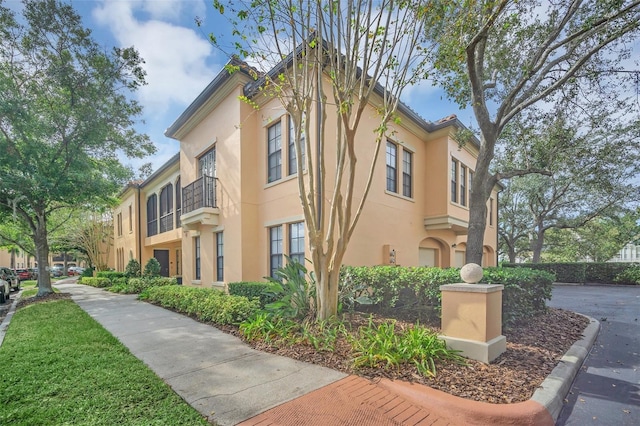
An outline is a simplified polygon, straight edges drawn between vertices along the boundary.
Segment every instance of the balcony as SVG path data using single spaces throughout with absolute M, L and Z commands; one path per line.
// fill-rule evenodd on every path
M 468 232 L 468 221 L 461 219 L 448 215 L 442 215 L 444 216 L 430 217 L 424 219 L 424 225 L 426 230 L 450 230 L 454 232 L 458 235 L 466 235 Z
M 216 195 L 217 179 L 209 176 L 203 176 L 188 185 L 182 189 L 182 200 L 180 221 L 183 228 L 187 230 L 196 229 L 201 225 L 208 226 L 214 226 L 218 225 L 218 221 L 219 211 L 217 207 L 217 197 Z

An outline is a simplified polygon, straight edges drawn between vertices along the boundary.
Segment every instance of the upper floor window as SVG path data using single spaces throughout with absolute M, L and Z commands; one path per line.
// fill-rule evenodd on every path
M 152 194 L 147 201 L 147 237 L 152 236 L 158 234 L 158 225 L 157 221 L 158 217 L 157 208 L 157 198 L 156 194 Z
M 461 165 L 460 170 L 460 203 L 463 207 L 467 205 L 467 190 L 466 186 L 467 178 L 467 169 L 465 166 Z
M 297 260 L 300 264 L 304 265 L 305 261 L 305 235 L 304 222 L 298 222 L 289 224 L 289 258 Z
M 133 232 L 133 210 L 131 205 L 128 206 L 129 214 L 129 219 L 128 217 L 129 225 L 129 232 Z
M 397 192 L 397 147 L 394 143 L 387 141 L 386 148 L 386 187 L 387 191 L 393 192 Z
M 491 226 L 493 225 L 494 207 L 494 199 L 492 198 L 490 198 L 489 203 L 489 225 Z
M 288 122 L 289 120 L 288 147 L 288 175 L 292 175 L 297 173 L 297 157 L 295 147 L 295 141 L 296 131 L 293 120 L 289 115 Z M 303 126 L 301 130 L 300 139 L 300 145 L 302 169 L 305 170 L 306 168 L 306 137 Z M 304 125 L 305 118 L 303 117 L 302 125 Z
M 160 194 L 160 233 L 165 232 L 173 229 L 173 186 L 170 182 L 169 184 L 162 188 Z
M 175 194 L 176 221 L 176 228 L 182 227 L 181 226 L 181 222 L 180 220 L 181 212 L 182 196 L 181 179 L 179 176 L 176 181 Z
M 122 213 L 118 213 L 117 216 L 116 226 L 117 228 L 117 235 L 120 236 L 122 235 Z
M 458 202 L 457 191 L 458 183 L 457 178 L 458 180 L 458 162 L 454 159 L 452 159 L 451 164 L 451 202 L 457 203 Z
M 207 176 L 216 177 L 216 152 L 215 148 L 211 149 L 198 158 L 198 177 Z
M 280 179 L 282 175 L 282 159 L 281 136 L 281 122 L 279 121 L 268 128 L 267 135 L 268 133 L 268 183 L 273 182 Z
M 451 163 L 451 180 L 450 184 L 451 198 L 451 202 L 461 204 L 459 205 L 467 207 L 470 199 L 472 181 L 473 183 L 473 171 L 468 167 L 457 160 L 452 158 Z
M 412 158 L 413 156 L 411 152 L 403 150 L 403 169 L 402 173 L 403 181 L 402 179 L 403 189 L 403 196 L 408 197 L 412 197 L 413 193 L 412 190 Z

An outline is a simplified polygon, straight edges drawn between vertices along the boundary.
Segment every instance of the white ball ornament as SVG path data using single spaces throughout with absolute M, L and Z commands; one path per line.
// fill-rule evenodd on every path
M 462 279 L 465 283 L 474 284 L 478 283 L 483 277 L 483 271 L 481 266 L 474 263 L 470 263 L 463 266 L 460 271 L 460 275 Z

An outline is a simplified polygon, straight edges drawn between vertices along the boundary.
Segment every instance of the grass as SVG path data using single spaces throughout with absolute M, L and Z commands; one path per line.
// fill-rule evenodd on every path
M 12 320 L 0 351 L 0 381 L 2 388 L 0 395 L 0 424 L 7 425 L 61 424 L 87 425 L 207 425 L 206 420 L 175 393 L 159 378 L 100 325 L 70 300 L 61 300 L 30 305 L 18 310 Z

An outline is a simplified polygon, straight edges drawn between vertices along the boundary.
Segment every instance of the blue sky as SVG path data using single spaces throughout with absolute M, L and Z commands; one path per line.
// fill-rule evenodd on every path
M 143 163 L 151 161 L 155 170 L 179 151 L 179 143 L 164 136 L 164 132 L 194 99 L 221 70 L 229 58 L 210 44 L 207 38 L 209 32 L 213 32 L 218 36 L 229 31 L 224 19 L 220 17 L 214 9 L 211 0 L 67 0 L 83 18 L 83 25 L 91 30 L 95 41 L 106 48 L 135 46 L 146 63 L 147 84 L 134 95 L 144 107 L 143 124 L 138 125 L 138 130 L 148 134 L 158 149 L 153 157 L 142 160 L 123 160 L 136 168 Z M 457 114 L 464 124 L 471 125 L 471 113 L 461 114 L 456 106 L 441 99 L 441 93 L 426 83 L 405 91 L 403 101 L 424 118 L 433 121 L 451 114 Z M 20 8 L 20 0 L 5 0 L 5 4 L 16 11 Z M 195 17 L 203 18 L 205 24 L 199 29 L 195 23 Z

